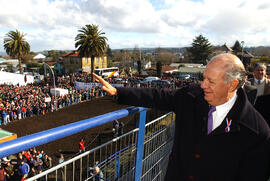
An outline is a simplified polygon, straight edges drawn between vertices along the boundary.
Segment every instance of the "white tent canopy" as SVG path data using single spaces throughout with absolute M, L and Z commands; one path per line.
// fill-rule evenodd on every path
M 42 54 L 40 53 L 33 58 L 35 59 L 43 59 L 47 57 Z
M 18 74 L 6 72 L 0 71 L 0 85 L 5 84 L 11 85 L 15 85 L 20 84 L 18 85 L 23 86 L 29 83 L 33 83 L 34 81 L 34 77 L 32 75 L 28 75 Z

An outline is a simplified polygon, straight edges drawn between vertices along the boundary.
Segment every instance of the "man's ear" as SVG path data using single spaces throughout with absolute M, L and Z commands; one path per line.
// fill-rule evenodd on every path
M 232 80 L 230 84 L 231 84 L 230 89 L 230 91 L 235 91 L 239 83 L 240 82 L 236 79 Z

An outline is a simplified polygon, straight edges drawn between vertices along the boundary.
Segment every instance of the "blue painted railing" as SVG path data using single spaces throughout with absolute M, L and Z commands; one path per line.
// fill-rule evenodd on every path
M 136 154 L 135 179 L 136 181 L 140 180 L 141 173 L 142 167 L 144 135 L 145 131 L 146 108 L 140 107 L 129 107 L 131 108 L 124 109 L 109 113 L 99 116 L 87 119 L 73 123 L 58 127 L 47 130 L 29 135 L 22 137 L 9 141 L 0 144 L 0 158 L 26 150 L 66 137 L 83 131 L 89 129 L 105 124 L 114 120 L 122 118 L 132 114 L 140 112 L 139 129 L 137 140 L 137 146 L 136 144 L 137 150 Z

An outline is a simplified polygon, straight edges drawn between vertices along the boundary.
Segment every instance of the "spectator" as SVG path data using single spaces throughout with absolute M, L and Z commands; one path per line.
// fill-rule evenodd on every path
M 119 124 L 118 120 L 113 120 L 113 128 L 112 130 L 115 138 L 116 136 L 117 138 L 119 129 Z
M 43 164 L 44 162 L 43 166 L 44 164 L 44 169 L 48 169 L 52 167 L 52 161 L 51 157 L 49 157 L 46 153 L 43 158 Z
M 6 172 L 2 164 L 0 162 L 0 181 L 6 181 Z
M 58 159 L 58 163 L 60 164 L 64 162 L 64 158 L 63 154 L 60 154 L 60 157 Z
M 104 179 L 103 173 L 98 166 L 95 165 L 94 167 L 89 167 L 88 170 L 89 175 L 93 176 L 95 179 L 95 181 L 103 181 Z
M 250 79 L 251 85 L 253 85 L 257 87 L 257 97 L 263 95 L 270 94 L 270 81 L 266 76 L 266 66 L 264 64 L 258 63 L 256 63 L 254 69 L 253 74 L 254 78 Z
M 21 178 L 21 180 L 25 180 L 27 177 L 30 171 L 30 168 L 28 164 L 23 161 L 22 162 L 21 160 L 20 165 L 18 168 L 18 173 Z
M 124 131 L 124 124 L 125 123 L 121 122 L 119 124 L 119 129 L 118 134 L 119 136 L 123 135 Z
M 60 164 L 64 162 L 64 158 L 63 154 L 60 154 L 60 156 L 58 160 L 59 165 Z M 59 169 L 61 174 L 62 180 L 65 180 L 64 174 L 64 170 L 62 166 L 60 169 Z
M 83 138 L 82 137 L 79 141 L 79 153 L 85 152 L 85 143 Z
M 14 166 L 9 162 L 11 161 L 7 162 L 5 168 L 6 172 L 7 180 L 13 180 L 14 179 L 14 175 L 15 171 Z

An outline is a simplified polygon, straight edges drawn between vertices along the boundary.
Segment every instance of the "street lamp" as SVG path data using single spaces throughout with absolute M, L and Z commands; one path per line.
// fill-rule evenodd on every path
M 246 42 L 242 41 L 241 40 L 242 49 L 242 53 L 241 60 L 243 63 L 243 51 L 244 43 Z
M 44 65 L 46 65 L 47 65 L 51 72 L 52 72 L 53 78 L 54 87 L 54 91 L 55 101 L 56 99 L 56 93 L 55 80 L 54 72 L 50 66 L 46 63 L 44 61 Z M 45 75 L 44 76 L 45 78 Z M 45 66 L 44 66 L 44 67 L 45 67 Z

